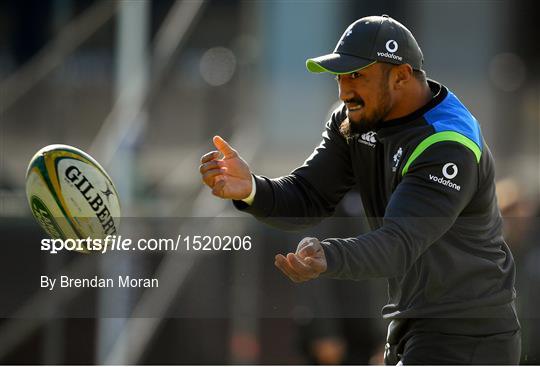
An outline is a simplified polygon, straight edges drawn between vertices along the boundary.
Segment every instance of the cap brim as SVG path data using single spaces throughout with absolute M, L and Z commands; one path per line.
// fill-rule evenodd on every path
M 377 62 L 376 61 L 343 54 L 333 53 L 330 54 L 306 60 L 306 66 L 307 70 L 312 73 L 319 73 L 326 72 L 334 74 L 346 74 L 361 70 Z

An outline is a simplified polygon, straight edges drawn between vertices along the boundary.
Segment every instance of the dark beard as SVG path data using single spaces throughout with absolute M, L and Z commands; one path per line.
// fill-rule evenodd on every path
M 388 87 L 388 72 L 385 72 L 380 86 L 381 94 L 379 97 L 379 106 L 370 116 L 366 116 L 359 121 L 351 121 L 347 116 L 340 126 L 340 133 L 348 140 L 367 132 L 376 130 L 382 121 L 388 114 L 391 108 L 390 95 Z M 347 102 L 354 102 L 355 104 L 364 105 L 363 100 L 352 100 Z
M 359 123 L 353 122 L 352 123 L 348 117 L 340 124 L 340 131 L 343 136 L 348 140 L 359 136 L 364 133 L 375 130 L 378 125 L 379 125 L 379 121 L 373 120 L 368 120 L 364 119 Z

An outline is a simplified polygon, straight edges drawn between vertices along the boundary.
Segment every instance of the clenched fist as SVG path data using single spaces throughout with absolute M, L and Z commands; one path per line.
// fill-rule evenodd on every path
M 212 151 L 202 156 L 199 169 L 204 183 L 212 189 L 212 194 L 221 198 L 226 199 L 242 200 L 246 198 L 251 194 L 252 188 L 252 179 L 251 172 L 247 163 L 239 156 L 237 151 L 230 146 L 224 139 L 219 136 L 214 136 L 213 142 L 218 151 Z

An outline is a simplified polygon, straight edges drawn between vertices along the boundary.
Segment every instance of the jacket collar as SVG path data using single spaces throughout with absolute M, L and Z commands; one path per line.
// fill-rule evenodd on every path
M 428 84 L 434 96 L 427 104 L 415 111 L 405 116 L 398 118 L 381 122 L 375 130 L 378 137 L 388 135 L 399 130 L 402 125 L 416 121 L 417 121 L 427 112 L 435 107 L 443 101 L 448 94 L 448 89 L 441 84 L 428 78 Z

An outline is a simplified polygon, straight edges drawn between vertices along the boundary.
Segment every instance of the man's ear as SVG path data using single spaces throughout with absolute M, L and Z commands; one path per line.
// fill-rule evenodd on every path
M 400 89 L 404 88 L 407 83 L 413 78 L 413 71 L 412 67 L 408 64 L 401 64 L 403 65 L 396 66 L 393 71 L 394 71 L 394 85 L 396 89 Z

